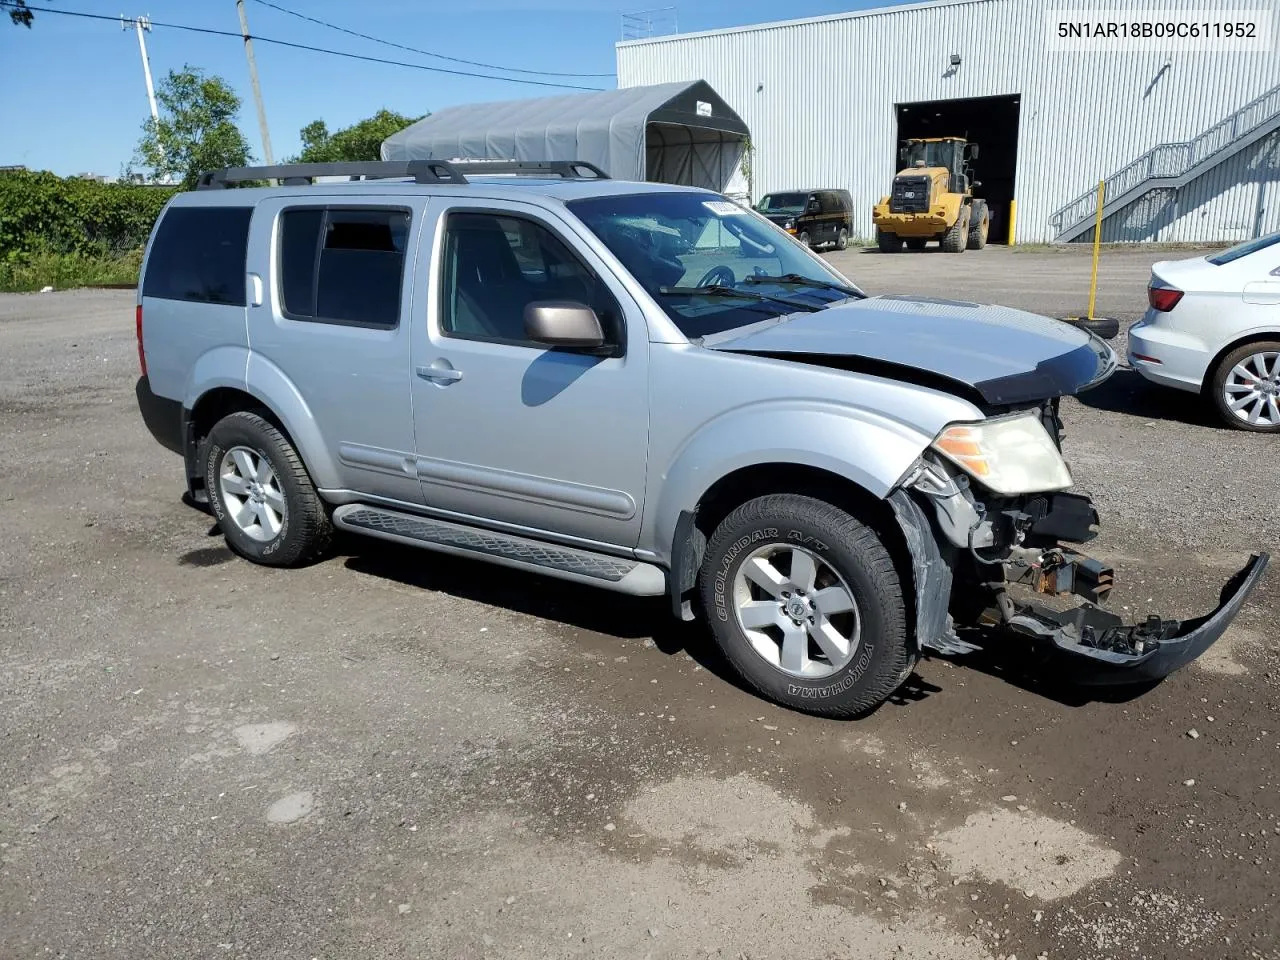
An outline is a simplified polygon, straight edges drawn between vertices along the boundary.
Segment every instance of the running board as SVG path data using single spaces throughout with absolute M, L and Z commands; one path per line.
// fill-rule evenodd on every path
M 358 503 L 340 506 L 333 512 L 333 523 L 340 528 L 430 550 L 469 557 L 636 596 L 660 596 L 666 594 L 666 573 L 662 568 L 639 561 L 551 543 Z

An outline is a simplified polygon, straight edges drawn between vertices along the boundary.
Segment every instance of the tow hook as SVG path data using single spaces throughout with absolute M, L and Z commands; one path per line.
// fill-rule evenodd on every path
M 1039 593 L 1059 597 L 1075 594 L 1095 603 L 1105 603 L 1114 584 L 1114 572 L 1111 567 L 1093 558 L 1066 548 L 1053 548 L 1030 558 L 1015 581 L 1026 584 Z

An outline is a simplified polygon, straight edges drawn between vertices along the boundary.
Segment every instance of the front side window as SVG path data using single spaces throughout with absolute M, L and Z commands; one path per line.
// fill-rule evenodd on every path
M 816 309 L 863 294 L 759 214 L 743 208 L 709 191 L 673 191 L 625 195 L 609 195 L 568 201 L 566 206 L 609 248 L 687 337 L 697 338 L 785 314 Z M 795 194 L 802 206 L 808 194 Z
M 281 214 L 278 259 L 279 288 L 283 315 L 292 319 L 389 329 L 398 326 L 410 216 L 407 210 L 389 208 L 300 207 L 286 210 Z
M 153 241 L 143 284 L 143 297 L 238 306 L 246 306 L 246 249 L 252 208 L 237 206 L 173 206 L 162 218 Z
M 760 212 L 769 215 L 787 215 L 792 216 L 801 214 L 805 212 L 808 195 L 803 193 L 789 192 L 789 193 L 767 194 L 760 202 L 757 207 Z
M 539 223 L 520 217 L 488 212 L 460 212 L 447 215 L 442 276 L 441 329 L 445 336 L 534 346 L 525 333 L 524 314 L 526 305 L 540 301 L 572 301 L 591 307 L 599 317 L 607 341 L 621 343 L 622 317 L 616 301 L 600 279 L 555 234 Z

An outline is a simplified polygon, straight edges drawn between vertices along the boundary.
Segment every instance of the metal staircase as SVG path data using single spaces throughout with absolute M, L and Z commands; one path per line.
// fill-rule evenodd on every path
M 1104 218 L 1109 217 L 1155 190 L 1177 189 L 1280 128 L 1280 86 L 1275 86 L 1189 141 L 1159 144 L 1105 179 Z M 1050 222 L 1056 231 L 1055 242 L 1070 242 L 1094 227 L 1097 210 L 1097 191 L 1095 187 L 1075 198 L 1051 215 Z

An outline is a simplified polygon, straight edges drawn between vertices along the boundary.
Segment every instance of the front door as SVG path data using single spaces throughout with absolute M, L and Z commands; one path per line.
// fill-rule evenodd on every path
M 637 542 L 643 505 L 648 439 L 648 334 L 640 309 L 566 219 L 520 202 L 486 201 L 433 203 L 434 243 L 422 245 L 420 274 L 432 277 L 415 296 L 413 339 L 413 399 L 418 471 L 428 507 L 547 535 L 629 547 Z M 543 300 L 576 301 L 594 308 L 619 356 L 599 356 L 579 350 L 551 349 L 528 340 L 524 330 L 524 307 Z

